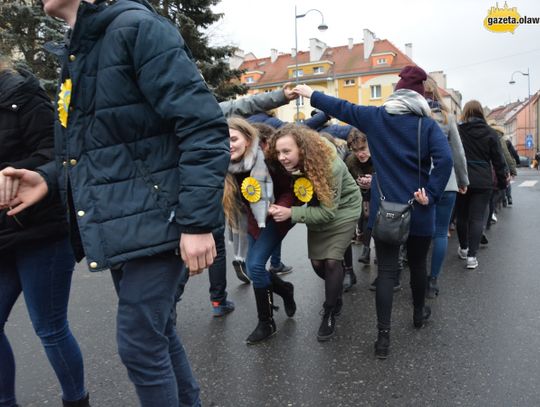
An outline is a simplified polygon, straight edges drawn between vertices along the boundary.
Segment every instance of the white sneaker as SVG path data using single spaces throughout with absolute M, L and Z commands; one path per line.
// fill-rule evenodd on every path
M 494 212 L 491 217 L 491 221 L 495 223 L 499 220 L 497 218 Z
M 476 257 L 467 257 L 466 260 L 467 260 L 466 264 L 466 268 L 469 269 L 476 269 L 478 266 L 478 261 Z
M 467 259 L 468 249 L 460 249 L 462 248 L 458 246 L 458 256 L 460 259 L 465 260 Z

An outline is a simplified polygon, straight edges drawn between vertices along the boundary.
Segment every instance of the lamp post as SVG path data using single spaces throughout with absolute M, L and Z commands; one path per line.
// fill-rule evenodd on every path
M 531 119 L 532 119 L 531 112 L 531 103 L 530 82 L 530 75 L 529 68 L 528 68 L 526 73 L 518 70 L 519 71 L 514 71 L 511 76 L 511 80 L 508 83 L 512 85 L 516 83 L 514 79 L 513 80 L 514 74 L 519 73 L 524 76 L 527 76 L 528 82 L 528 130 L 532 136 L 532 132 Z M 536 141 L 535 146 L 537 151 L 539 148 L 539 138 L 538 133 L 537 131 L 536 137 Z
M 318 12 L 321 16 L 321 23 L 318 27 L 319 31 L 324 31 L 328 29 L 328 26 L 324 22 L 324 18 L 323 14 L 320 10 L 316 9 L 311 9 L 301 14 L 297 14 L 297 8 L 295 5 L 295 73 L 294 71 L 295 79 L 295 85 L 299 85 L 298 66 L 298 44 L 297 23 L 298 19 L 306 16 L 309 12 L 314 11 Z M 296 117 L 295 122 L 298 123 L 299 121 L 300 99 L 299 97 L 296 101 Z

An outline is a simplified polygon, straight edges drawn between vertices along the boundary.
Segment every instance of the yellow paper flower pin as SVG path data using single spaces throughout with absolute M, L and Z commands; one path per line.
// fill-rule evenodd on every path
M 259 183 L 254 177 L 248 177 L 243 180 L 241 187 L 241 191 L 244 198 L 248 201 L 252 203 L 258 202 L 261 198 L 261 187 Z
M 299 177 L 295 182 L 293 188 L 294 193 L 297 198 L 302 202 L 307 203 L 312 199 L 314 190 L 312 182 L 308 179 L 304 177 Z
M 62 83 L 58 98 L 58 107 L 59 119 L 62 126 L 66 128 L 67 126 L 68 114 L 71 96 L 72 88 L 72 83 L 71 79 L 67 79 Z

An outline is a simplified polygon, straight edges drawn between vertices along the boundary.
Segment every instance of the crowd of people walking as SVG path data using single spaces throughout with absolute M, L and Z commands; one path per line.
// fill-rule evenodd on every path
M 83 357 L 67 321 L 67 307 L 74 263 L 85 259 L 91 271 L 110 270 L 118 297 L 117 328 L 118 351 L 142 406 L 200 406 L 199 388 L 176 330 L 176 306 L 190 277 L 208 268 L 211 314 L 221 318 L 236 309 L 227 294 L 226 264 L 231 261 L 241 283 L 252 284 L 257 318 L 253 332 L 246 332 L 246 343 L 254 346 L 276 334 L 274 294 L 281 299 L 287 317 L 294 318 L 300 293 L 282 277 L 293 270 L 281 260 L 281 243 L 297 222 L 306 224 L 308 255 L 314 274 L 324 281 L 324 300 L 315 339 L 324 343 L 336 335 L 336 318 L 343 312 L 343 295 L 357 284 L 352 262 L 376 263 L 375 296 L 377 333 L 373 355 L 382 360 L 389 356 L 394 292 L 400 288 L 401 274 L 408 266 L 412 296 L 411 324 L 421 329 L 432 315 L 426 300 L 445 292 L 438 284 L 447 254 L 449 231 L 454 223 L 459 241 L 458 255 L 470 271 L 480 266 L 478 250 L 500 204 L 512 205 L 510 181 L 516 174 L 512 147 L 497 128 L 487 123 L 479 101 L 466 102 L 461 118 L 453 117 L 443 102 L 436 82 L 417 66 L 404 66 L 393 94 L 379 107 L 358 105 L 300 85 L 218 104 L 200 76 L 178 31 L 139 2 L 124 1 L 113 3 L 71 0 L 62 3 L 44 1 L 45 13 L 68 22 L 72 29 L 66 46 L 51 48 L 62 66 L 55 108 L 33 75 L 3 59 L 0 65 L 0 331 L 0 407 L 15 407 L 15 358 L 3 328 L 18 297 L 23 293 L 33 325 L 62 388 L 63 406 L 90 406 L 84 378 Z M 302 124 L 285 123 L 266 112 L 301 96 L 310 99 L 315 115 Z M 351 244 L 361 244 L 361 255 L 355 260 Z M 225 240 L 230 240 L 232 257 L 227 259 Z M 401 240 L 389 239 L 387 233 L 399 233 Z M 404 212 L 388 211 L 388 203 Z M 333 117 L 346 124 L 327 123 Z

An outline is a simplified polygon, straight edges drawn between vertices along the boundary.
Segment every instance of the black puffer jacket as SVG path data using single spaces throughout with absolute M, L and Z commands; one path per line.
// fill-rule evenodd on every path
M 476 189 L 492 189 L 494 185 L 492 166 L 495 172 L 497 181 L 497 186 L 500 190 L 506 188 L 506 177 L 508 172 L 498 137 L 497 132 L 493 129 L 483 120 L 479 118 L 472 118 L 470 121 L 460 124 L 458 128 L 467 160 L 467 165 L 469 181 L 469 188 Z
M 65 203 L 71 188 L 72 205 L 87 262 L 91 270 L 97 271 L 131 259 L 149 256 L 178 248 L 180 233 L 207 233 L 223 225 L 224 219 L 221 203 L 224 179 L 229 164 L 228 127 L 217 101 L 208 89 L 191 58 L 190 53 L 176 27 L 156 14 L 146 3 L 130 0 L 121 0 L 111 3 L 98 0 L 93 4 L 81 1 L 69 44 L 51 50 L 58 54 L 63 64 L 61 80 L 64 92 L 72 82 L 71 98 L 65 128 L 57 119 L 55 131 L 56 164 L 40 168 L 51 190 L 58 187 Z
M 24 168 L 32 170 L 52 160 L 54 139 L 53 131 L 54 115 L 52 103 L 43 89 L 39 86 L 39 82 L 31 73 L 22 70 L 18 72 L 6 70 L 0 73 L 0 170 L 9 166 L 17 168 Z M 15 218 L 7 216 L 5 210 L 0 212 L 0 253 L 26 243 L 47 239 L 61 238 L 67 236 L 66 213 L 57 195 L 50 195 L 48 199 L 22 212 Z

